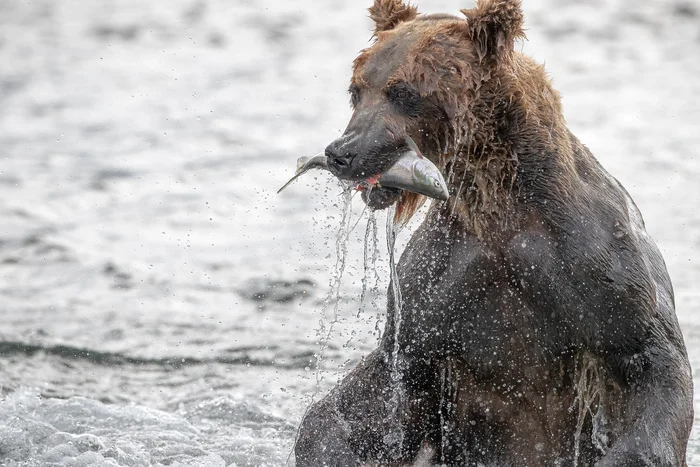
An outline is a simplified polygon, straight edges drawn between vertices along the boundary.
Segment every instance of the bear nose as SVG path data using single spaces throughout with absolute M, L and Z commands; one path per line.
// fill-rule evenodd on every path
M 328 167 L 333 174 L 341 178 L 345 176 L 349 176 L 351 169 L 351 164 L 356 154 L 349 152 L 346 148 L 342 148 L 341 143 L 336 140 L 325 149 L 325 154 L 328 159 Z

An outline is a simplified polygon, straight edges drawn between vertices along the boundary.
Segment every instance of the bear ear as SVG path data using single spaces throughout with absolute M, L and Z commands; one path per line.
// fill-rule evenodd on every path
M 401 0 L 375 0 L 373 6 L 368 9 L 370 17 L 375 22 L 375 30 L 373 36 L 377 36 L 379 32 L 390 30 L 394 28 L 401 22 L 411 21 L 417 17 L 418 12 L 416 7 L 405 3 Z
M 460 11 L 467 17 L 469 31 L 471 38 L 476 44 L 480 60 L 489 57 L 499 59 L 506 59 L 512 54 L 515 39 L 526 37 L 523 30 L 523 16 L 520 0 L 478 0 L 476 7 L 472 9 L 464 9 Z

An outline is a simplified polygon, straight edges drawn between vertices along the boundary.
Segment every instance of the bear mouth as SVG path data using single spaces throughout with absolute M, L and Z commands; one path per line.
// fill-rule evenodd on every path
M 366 188 L 362 187 L 361 194 L 362 199 L 369 208 L 373 210 L 382 210 L 388 208 L 400 199 L 402 190 L 397 188 L 377 186 Z
M 362 200 L 372 209 L 378 210 L 388 208 L 399 199 L 403 190 L 415 193 L 446 202 L 449 197 L 447 185 L 441 172 L 432 162 L 423 156 L 415 143 L 410 137 L 405 137 L 406 146 L 392 166 L 380 173 L 362 180 L 350 180 L 362 193 Z M 300 176 L 314 168 L 330 170 L 327 157 L 322 154 L 309 158 L 300 158 L 297 163 L 297 169 L 295 175 L 277 192 L 279 193 Z

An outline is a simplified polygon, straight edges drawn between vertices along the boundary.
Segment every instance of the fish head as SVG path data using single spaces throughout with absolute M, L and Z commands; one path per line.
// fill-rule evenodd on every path
M 406 190 L 411 191 L 428 196 L 432 198 L 444 201 L 448 199 L 449 195 L 449 191 L 444 178 L 440 170 L 430 161 L 424 158 L 418 158 L 413 162 L 411 184 Z

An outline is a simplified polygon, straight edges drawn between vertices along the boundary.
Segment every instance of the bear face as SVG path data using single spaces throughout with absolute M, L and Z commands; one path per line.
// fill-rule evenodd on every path
M 472 10 L 462 10 L 465 18 L 448 15 L 419 15 L 416 8 L 395 0 L 377 0 L 369 10 L 376 27 L 374 33 L 376 40 L 372 46 L 362 51 L 355 61 L 349 91 L 354 112 L 344 134 L 325 149 L 331 171 L 341 179 L 358 180 L 380 174 L 392 166 L 405 146 L 405 135 L 415 140 L 422 152 L 444 171 L 449 173 L 454 194 L 459 198 L 459 180 L 453 175 L 457 165 L 455 159 L 468 141 L 468 133 L 480 125 L 489 124 L 502 98 L 489 90 L 489 83 L 498 81 L 499 75 L 507 75 L 512 68 L 513 42 L 522 35 L 522 15 L 518 0 L 482 1 Z M 370 208 L 381 209 L 399 201 L 398 217 L 408 218 L 423 201 L 421 196 L 389 188 L 379 188 L 362 194 Z M 480 130 L 479 134 L 494 133 L 494 129 Z

